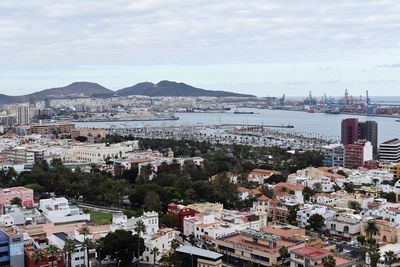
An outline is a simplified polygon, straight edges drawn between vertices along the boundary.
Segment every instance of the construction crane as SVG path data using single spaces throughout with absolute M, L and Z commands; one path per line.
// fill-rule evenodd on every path
M 368 90 L 366 90 L 366 103 L 368 107 L 371 103 Z

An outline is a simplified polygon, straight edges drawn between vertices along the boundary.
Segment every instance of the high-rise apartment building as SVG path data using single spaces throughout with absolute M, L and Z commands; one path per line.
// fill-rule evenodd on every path
M 353 144 L 360 140 L 366 140 L 372 143 L 373 150 L 373 154 L 376 155 L 378 151 L 378 124 L 374 121 L 359 122 L 357 118 L 349 118 L 343 120 L 341 126 L 341 140 L 343 145 Z
M 385 162 L 391 162 L 396 163 L 400 162 L 400 139 L 396 138 L 383 142 L 385 143 L 380 144 L 379 149 L 379 157 L 380 161 Z
M 362 141 L 360 140 L 353 144 L 351 144 L 345 145 L 344 162 L 344 167 L 347 168 L 357 168 L 363 166 L 365 161 L 373 160 L 372 159 L 373 153 L 373 149 L 371 143 L 368 141 Z
M 364 122 L 359 122 L 358 125 L 358 139 L 361 140 L 365 140 L 370 141 L 373 147 L 373 154 L 376 155 L 378 151 L 378 126 L 377 122 L 373 121 L 368 121 Z
M 17 124 L 22 125 L 26 125 L 30 123 L 30 110 L 29 106 L 23 105 L 19 105 L 17 108 Z
M 343 145 L 354 144 L 358 139 L 358 119 L 354 118 L 350 118 L 348 119 L 344 119 L 341 124 L 341 140 Z

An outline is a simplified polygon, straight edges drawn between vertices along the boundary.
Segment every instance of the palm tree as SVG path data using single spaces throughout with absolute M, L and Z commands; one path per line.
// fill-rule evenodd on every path
M 59 250 L 58 250 L 57 246 L 50 244 L 52 245 L 47 246 L 45 249 L 45 253 L 47 257 L 48 257 L 50 261 L 51 259 L 51 263 L 52 267 L 54 267 L 54 261 L 58 255 Z
M 283 265 L 284 267 L 285 261 L 287 258 L 289 254 L 288 249 L 287 247 L 283 246 L 279 249 L 279 253 L 282 261 L 282 267 Z
M 32 254 L 31 258 L 35 263 L 36 266 L 40 266 L 41 262 L 46 258 L 46 256 L 43 251 L 39 249 L 39 250 L 34 251 Z
M 104 257 L 103 253 L 104 245 L 104 240 L 105 239 L 101 238 L 97 240 L 96 239 L 95 246 L 97 254 L 97 258 L 99 265 L 100 266 L 101 266 L 101 262 Z
M 85 239 L 86 237 L 87 236 L 91 234 L 89 227 L 85 226 L 82 226 L 79 230 L 79 234 L 83 235 L 84 237 Z
M 89 242 L 87 236 L 91 234 L 89 227 L 85 226 L 84 226 L 79 229 L 79 234 L 83 235 L 84 236 L 84 240 L 83 245 L 85 247 L 86 251 L 86 259 L 87 265 L 85 266 L 89 267 Z M 85 243 L 86 241 L 86 245 Z
M 155 267 L 156 263 L 156 258 L 159 254 L 159 248 L 157 247 L 155 247 L 151 249 L 150 253 L 153 254 L 153 264 Z
M 89 250 L 93 248 L 94 246 L 94 244 L 92 240 L 88 238 L 85 238 L 83 244 L 82 243 L 83 247 L 86 249 L 87 261 L 87 265 L 85 266 L 89 267 L 90 265 L 90 261 L 89 263 L 90 258 L 89 257 Z
M 172 267 L 174 264 L 175 258 L 173 254 L 171 253 L 166 253 L 168 254 L 163 254 L 160 259 L 159 262 L 162 265 L 160 266 L 167 267 Z
M 171 242 L 171 247 L 173 251 L 172 253 L 169 253 L 169 257 L 168 255 L 170 261 L 172 261 L 172 265 L 174 265 L 176 260 L 176 249 L 180 247 L 181 244 L 180 243 L 177 239 L 174 238 Z
M 384 257 L 385 264 L 389 266 L 390 267 L 397 261 L 397 257 L 394 252 L 390 250 L 390 251 L 385 252 Z
M 66 256 L 68 263 L 68 267 L 71 267 L 72 265 L 72 253 L 74 253 L 76 248 L 75 243 L 72 239 L 69 239 L 65 241 L 64 245 L 63 250 Z
M 141 238 L 141 234 L 146 231 L 146 229 L 145 225 L 142 220 L 138 220 L 135 225 L 134 231 L 135 231 L 138 236 L 138 259 L 140 262 L 140 248 Z
M 376 267 L 381 255 L 380 256 L 380 252 L 378 248 L 374 248 L 372 249 L 368 252 L 368 253 L 370 260 L 370 266 L 372 267 Z
M 374 220 L 369 220 L 365 226 L 364 225 L 364 230 L 369 238 L 368 239 L 370 243 L 370 249 L 372 249 L 372 247 L 373 241 L 372 243 L 373 236 L 379 234 L 379 229 L 376 224 L 376 221 Z
M 180 244 L 181 245 L 179 241 L 177 239 L 173 239 L 171 242 L 171 247 L 174 251 L 174 253 L 176 249 L 179 248 Z
M 336 261 L 334 257 L 330 255 L 328 256 L 324 258 L 323 258 L 322 262 L 324 267 L 335 267 L 336 265 Z

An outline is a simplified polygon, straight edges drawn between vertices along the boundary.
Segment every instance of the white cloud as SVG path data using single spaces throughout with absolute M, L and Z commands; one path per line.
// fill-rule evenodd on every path
M 134 0 L 111 0 L 107 1 L 89 0 L 49 0 L 25 1 L 1 0 L 0 5 L 0 60 L 5 63 L 0 66 L 0 70 L 30 71 L 34 69 L 65 70 L 82 66 L 95 66 L 189 65 L 243 63 L 266 64 L 281 62 L 288 64 L 286 71 L 291 72 L 290 64 L 306 62 L 317 62 L 323 68 L 336 61 L 349 62 L 363 64 L 367 62 L 370 66 L 383 65 L 400 59 L 399 39 L 400 31 L 400 3 L 396 0 L 341 0 L 333 1 L 317 0 L 301 1 L 289 0 L 283 1 L 261 0 L 248 1 L 236 0 L 224 1 L 202 0 Z M 330 69 L 331 77 L 320 77 L 320 80 L 336 80 L 342 77 L 334 77 L 335 69 Z M 291 79 L 282 78 L 281 83 L 291 82 Z M 297 79 L 302 80 L 314 79 L 309 76 Z M 225 77 L 232 80 L 236 77 Z

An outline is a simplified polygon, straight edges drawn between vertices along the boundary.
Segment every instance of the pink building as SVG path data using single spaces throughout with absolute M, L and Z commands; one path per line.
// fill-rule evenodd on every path
M 33 206 L 34 200 L 33 194 L 33 190 L 21 186 L 17 187 L 16 187 L 0 189 L 0 206 L 4 206 L 5 205 L 10 204 L 11 200 L 16 197 L 20 199 L 21 199 L 21 205 L 24 207 L 29 207 Z

